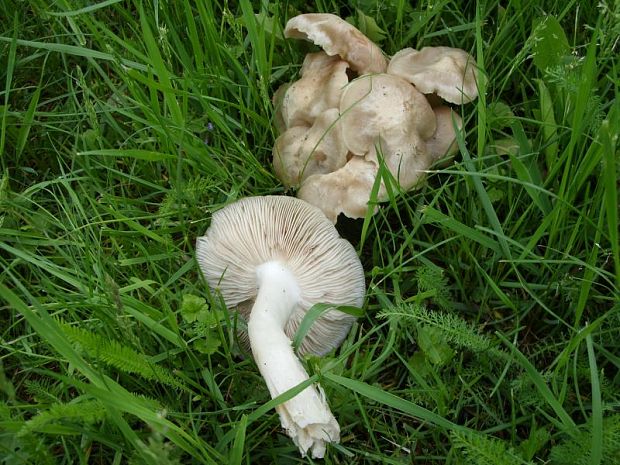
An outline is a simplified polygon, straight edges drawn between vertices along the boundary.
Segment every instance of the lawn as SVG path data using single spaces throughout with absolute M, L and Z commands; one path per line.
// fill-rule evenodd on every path
M 362 314 L 341 347 L 323 358 L 306 357 L 304 366 L 319 379 L 342 430 L 340 444 L 329 447 L 324 464 L 496 464 L 609 465 L 620 463 L 620 248 L 618 221 L 620 1 L 398 1 L 238 2 L 130 0 L 78 1 L 2 0 L 0 14 L 0 464 L 193 464 L 308 463 L 281 429 L 274 405 L 255 364 L 235 338 L 235 320 L 201 277 L 194 256 L 196 238 L 207 230 L 214 210 L 249 195 L 295 195 L 275 178 L 270 157 L 275 138 L 273 92 L 282 84 L 297 78 L 304 55 L 317 47 L 282 37 L 285 22 L 296 14 L 318 11 L 348 17 L 390 56 L 402 48 L 444 44 L 471 52 L 483 76 L 476 102 L 453 106 L 465 122 L 454 161 L 434 167 L 416 191 L 395 193 L 372 217 L 338 222 L 338 231 L 356 247 L 365 270 L 367 291 Z

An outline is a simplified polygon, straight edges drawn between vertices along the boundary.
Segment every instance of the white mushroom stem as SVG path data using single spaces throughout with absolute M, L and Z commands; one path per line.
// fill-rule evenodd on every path
M 289 339 L 284 332 L 285 325 L 300 300 L 301 293 L 295 277 L 287 268 L 277 261 L 269 261 L 257 267 L 258 293 L 248 321 L 248 333 L 253 356 L 273 398 L 309 379 L 308 374 L 294 353 Z M 317 385 L 311 385 L 291 399 L 275 407 L 283 427 L 298 447 L 304 457 L 310 449 L 313 458 L 322 458 L 325 452 L 326 442 L 339 442 L 339 425 L 327 405 L 323 391 Z

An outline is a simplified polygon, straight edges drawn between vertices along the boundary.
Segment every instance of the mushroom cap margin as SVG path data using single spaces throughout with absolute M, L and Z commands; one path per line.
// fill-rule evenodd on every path
M 425 94 L 436 94 L 448 102 L 458 104 L 471 102 L 478 96 L 476 64 L 475 59 L 464 50 L 445 46 L 425 47 L 418 51 L 412 48 L 405 48 L 396 53 L 391 59 L 388 65 L 387 73 L 401 77 L 416 86 L 419 91 Z
M 319 115 L 311 127 L 303 126 L 290 127 L 276 139 L 272 152 L 272 160 L 275 173 L 282 183 L 288 187 L 298 185 L 305 179 L 314 174 L 324 174 L 332 172 L 342 167 L 347 161 L 347 149 L 342 138 L 340 127 L 340 117 L 338 109 L 332 108 Z
M 284 32 L 285 37 L 309 40 L 322 48 L 329 55 L 338 55 L 344 60 L 348 62 L 353 70 L 361 74 L 386 72 L 387 62 L 380 48 L 355 27 L 336 15 L 327 13 L 309 13 L 293 17 L 287 22 Z

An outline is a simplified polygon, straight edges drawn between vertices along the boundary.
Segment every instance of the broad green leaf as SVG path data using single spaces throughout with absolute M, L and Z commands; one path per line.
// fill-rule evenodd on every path
M 535 65 L 539 70 L 544 72 L 547 68 L 559 65 L 562 63 L 564 57 L 570 54 L 570 47 L 566 35 L 559 22 L 554 16 L 545 16 L 534 21 L 532 30 L 533 50 L 533 61 Z
M 180 311 L 181 315 L 186 322 L 190 323 L 201 320 L 201 314 L 209 311 L 209 305 L 207 304 L 205 299 L 195 295 L 189 294 L 184 294 L 183 298 Z
M 487 117 L 489 122 L 496 130 L 503 129 L 510 126 L 511 120 L 515 118 L 515 116 L 511 108 L 505 103 L 501 101 L 491 102 L 488 106 L 488 115 Z
M 210 355 L 214 354 L 221 345 L 221 340 L 220 340 L 216 331 L 208 331 L 204 336 L 204 337 L 197 340 L 192 344 L 194 348 L 201 353 L 205 354 Z
M 385 39 L 387 33 L 379 27 L 374 18 L 367 15 L 361 10 L 357 8 L 355 17 L 351 16 L 347 17 L 346 21 L 358 28 L 359 30 L 373 42 L 380 42 Z
M 419 376 L 423 377 L 427 377 L 431 371 L 428 364 L 428 359 L 423 351 L 416 351 L 413 356 L 409 358 L 408 362 L 412 370 L 416 372 Z

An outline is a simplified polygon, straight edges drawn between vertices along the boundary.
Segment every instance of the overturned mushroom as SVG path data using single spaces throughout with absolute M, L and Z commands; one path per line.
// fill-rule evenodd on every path
M 299 15 L 289 20 L 284 31 L 284 35 L 289 38 L 306 39 L 321 47 L 330 56 L 337 55 L 350 64 L 352 69 L 360 74 L 385 72 L 387 63 L 380 48 L 356 28 L 336 15 L 324 13 L 316 13 Z
M 308 309 L 316 303 L 361 306 L 365 290 L 363 270 L 354 248 L 340 236 L 320 210 L 299 199 L 282 196 L 244 198 L 215 213 L 206 235 L 197 239 L 197 258 L 202 272 L 210 287 L 219 290 L 228 308 L 242 307 L 246 310 L 251 306 L 247 326 L 252 354 L 273 398 L 306 381 L 309 377 L 291 348 L 291 339 Z M 327 443 L 339 441 L 340 428 L 328 406 L 322 388 L 311 384 L 294 397 L 276 406 L 283 427 L 305 457 L 309 451 L 314 458 L 323 457 Z M 317 319 L 301 344 L 307 353 L 323 354 L 341 344 L 355 318 L 331 308 Z
M 418 90 L 425 94 L 436 94 L 448 102 L 460 104 L 470 102 L 475 99 L 478 95 L 475 61 L 468 53 L 463 50 L 450 47 L 424 47 L 420 51 L 410 48 L 406 48 L 396 53 L 389 62 L 387 73 L 401 77 L 415 85 Z

